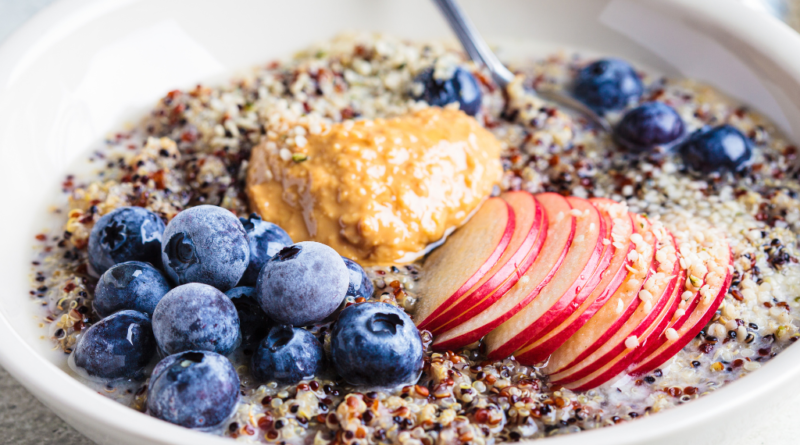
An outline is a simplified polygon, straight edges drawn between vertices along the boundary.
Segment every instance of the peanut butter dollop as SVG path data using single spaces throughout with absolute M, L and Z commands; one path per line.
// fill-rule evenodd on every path
M 410 262 L 424 253 L 426 246 L 437 241 L 464 222 L 490 193 L 501 177 L 500 142 L 474 119 L 457 110 L 431 107 L 396 118 L 344 122 L 326 126 L 289 149 L 268 140 L 255 147 L 251 156 L 247 179 L 247 190 L 252 210 L 286 230 L 295 242 L 311 240 L 327 244 L 339 253 L 364 265 L 400 264 Z

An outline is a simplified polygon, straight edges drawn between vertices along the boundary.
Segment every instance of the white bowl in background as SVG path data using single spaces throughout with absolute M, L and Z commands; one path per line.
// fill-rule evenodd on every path
M 42 313 L 27 295 L 31 287 L 29 261 L 35 234 L 48 225 L 45 209 L 59 198 L 59 181 L 109 132 L 146 110 L 169 89 L 191 87 L 198 81 L 219 81 L 241 69 L 276 58 L 350 28 L 379 31 L 416 39 L 449 38 L 448 29 L 427 0 L 291 0 L 61 0 L 35 17 L 0 47 L 0 188 L 3 192 L 0 273 L 4 285 L 0 297 L 0 363 L 40 400 L 86 436 L 101 444 L 222 444 L 230 442 L 153 419 L 103 397 L 70 377 L 63 353 L 55 352 L 38 323 Z M 800 140 L 800 37 L 776 20 L 727 0 L 632 1 L 628 0 L 464 1 L 464 5 L 488 40 L 505 43 L 507 56 L 535 55 L 561 47 L 617 56 L 668 75 L 690 77 L 705 81 L 771 117 L 794 142 Z M 800 347 L 791 347 L 754 373 L 710 395 L 677 408 L 617 426 L 548 440 L 545 444 L 620 444 L 726 443 L 764 416 L 774 412 L 786 394 L 800 392 Z

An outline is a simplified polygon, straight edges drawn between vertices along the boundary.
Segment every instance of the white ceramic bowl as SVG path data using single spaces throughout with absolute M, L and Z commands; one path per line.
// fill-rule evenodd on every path
M 281 56 L 346 29 L 367 29 L 418 39 L 449 37 L 445 25 L 428 1 L 312 0 L 277 1 L 257 0 L 61 0 L 37 16 L 0 47 L 0 188 L 3 192 L 0 271 L 4 290 L 0 294 L 0 363 L 47 406 L 92 440 L 106 444 L 222 444 L 223 439 L 173 426 L 114 403 L 69 377 L 63 353 L 53 351 L 44 329 L 38 327 L 39 308 L 29 300 L 31 247 L 36 233 L 48 225 L 45 210 L 58 197 L 60 180 L 105 134 L 144 111 L 169 89 L 193 86 L 197 81 L 220 80 L 237 70 Z M 800 141 L 800 38 L 780 22 L 726 0 L 631 1 L 627 0 L 465 1 L 478 26 L 490 40 L 506 42 L 512 56 L 566 47 L 619 56 L 669 75 L 702 79 L 768 115 L 795 141 Z M 784 394 L 800 392 L 800 347 L 789 348 L 754 374 L 687 405 L 615 427 L 547 440 L 547 444 L 725 443 L 779 407 Z

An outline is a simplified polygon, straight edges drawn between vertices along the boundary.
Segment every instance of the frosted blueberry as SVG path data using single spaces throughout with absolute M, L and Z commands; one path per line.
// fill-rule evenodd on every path
M 165 277 L 156 268 L 145 262 L 131 261 L 118 264 L 107 270 L 100 278 L 96 286 L 93 307 L 100 316 L 105 317 L 117 311 L 124 309 L 132 309 L 152 316 L 156 306 L 163 296 L 170 290 L 170 286 Z
M 144 377 L 144 369 L 156 353 L 156 344 L 152 331 L 150 318 L 145 314 L 131 310 L 124 310 L 111 315 L 88 328 L 80 337 L 75 347 L 72 358 L 74 365 L 80 373 L 86 373 L 90 378 L 105 379 L 138 379 Z
M 149 210 L 139 207 L 121 207 L 101 217 L 91 230 L 88 243 L 89 263 L 98 274 L 102 274 L 113 265 L 128 261 L 138 261 L 149 262 L 157 267 L 161 266 L 161 257 L 160 253 L 162 237 L 165 227 L 163 222 L 159 216 Z
M 662 102 L 647 102 L 625 113 L 621 120 L 614 130 L 614 137 L 617 142 L 634 152 L 643 152 L 655 146 L 667 144 L 675 141 L 684 134 L 684 124 L 679 114 L 672 108 Z
M 345 308 L 335 323 L 331 336 L 331 353 L 334 366 L 338 374 L 351 385 L 386 387 L 412 383 L 418 379 L 423 366 L 423 346 L 418 330 L 410 318 L 403 310 L 386 303 L 361 303 Z
M 436 78 L 434 68 L 428 68 L 416 76 L 415 81 L 423 86 L 421 94 L 415 95 L 415 99 L 424 101 L 433 106 L 442 107 L 451 103 L 458 103 L 461 110 L 468 115 L 474 116 L 480 110 L 482 95 L 478 82 L 470 72 L 460 67 L 456 67 L 448 78 Z
M 230 211 L 217 206 L 203 205 L 183 210 L 171 220 L 164 231 L 164 242 L 162 248 L 162 258 L 165 271 L 174 283 L 183 284 L 195 282 L 207 284 L 224 291 L 234 287 L 241 278 L 249 263 L 249 247 L 247 235 L 241 223 Z
M 338 308 L 345 297 L 349 283 L 349 272 L 343 260 L 331 247 L 315 242 L 302 242 L 283 249 L 266 263 L 260 273 L 256 288 L 257 298 L 263 310 L 277 323 L 298 326 L 305 326 L 324 319 Z
M 202 350 L 211 351 L 224 355 L 230 354 L 238 345 L 240 341 L 239 319 L 236 308 L 227 296 L 214 287 L 199 283 L 191 283 L 174 288 L 163 297 L 156 307 L 153 316 L 153 329 L 158 345 L 167 355 L 189 350 Z
M 242 344 L 247 347 L 254 346 L 264 338 L 274 324 L 264 312 L 256 300 L 254 287 L 248 287 L 242 286 L 233 288 L 225 293 L 229 297 L 236 308 L 239 317 L 242 340 Z
M 707 173 L 722 171 L 740 171 L 751 158 L 753 150 L 751 141 L 736 128 L 728 124 L 708 129 L 703 129 L 696 131 L 677 147 L 677 151 L 686 165 L 696 172 Z
M 367 275 L 364 269 L 356 262 L 348 258 L 342 257 L 348 270 L 349 276 L 349 283 L 346 295 L 351 296 L 356 298 L 361 297 L 369 299 L 373 296 L 374 288 L 372 281 Z
M 183 427 L 207 429 L 220 425 L 232 415 L 238 403 L 240 380 L 232 364 L 223 356 L 207 351 L 186 351 L 165 358 L 157 364 L 151 376 L 146 405 L 148 414 L 152 416 Z
M 260 382 L 274 381 L 285 384 L 292 384 L 314 376 L 322 370 L 324 365 L 324 351 L 321 344 L 314 335 L 303 329 L 285 325 L 273 327 L 267 337 L 261 342 L 252 358 L 252 367 L 253 376 Z
M 642 95 L 643 89 L 641 81 L 632 66 L 623 60 L 611 58 L 599 60 L 590 64 L 579 71 L 576 77 L 573 93 L 574 97 L 600 113 L 609 110 L 617 110 L 622 109 L 638 99 Z
M 255 286 L 260 270 L 268 260 L 284 247 L 290 246 L 293 242 L 287 233 L 280 227 L 272 223 L 263 221 L 259 215 L 253 213 L 247 218 L 239 218 L 247 234 L 250 252 L 250 262 L 239 284 L 241 286 Z

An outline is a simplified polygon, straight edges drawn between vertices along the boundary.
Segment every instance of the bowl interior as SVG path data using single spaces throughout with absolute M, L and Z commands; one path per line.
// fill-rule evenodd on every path
M 32 286 L 28 261 L 36 232 L 58 233 L 61 217 L 48 212 L 48 206 L 63 201 L 59 184 L 67 173 L 87 172 L 86 156 L 111 132 L 134 120 L 170 89 L 223 81 L 239 70 L 274 59 L 345 30 L 372 30 L 417 40 L 451 38 L 447 28 L 429 1 L 311 0 L 280 1 L 274 0 L 132 0 L 126 1 L 62 0 L 41 14 L 6 42 L 0 51 L 0 179 L 7 200 L 2 221 L 2 275 L 6 288 L 0 295 L 0 362 L 44 401 L 98 442 L 134 443 L 141 439 L 174 443 L 217 443 L 217 438 L 187 432 L 115 405 L 55 369 L 67 370 L 65 356 L 54 350 L 39 322 L 43 312 L 27 295 Z M 800 141 L 800 62 L 789 57 L 800 49 L 800 38 L 770 18 L 759 16 L 723 0 L 710 0 L 698 6 L 689 1 L 636 2 L 629 0 L 506 0 L 487 2 L 463 0 L 464 6 L 490 41 L 502 44 L 502 58 L 535 57 L 560 48 L 621 57 L 653 71 L 703 80 L 768 115 L 792 140 Z M 613 428 L 620 431 L 615 443 L 621 443 L 629 429 Z M 124 440 L 113 431 L 126 431 Z M 781 355 L 800 355 L 792 349 Z

